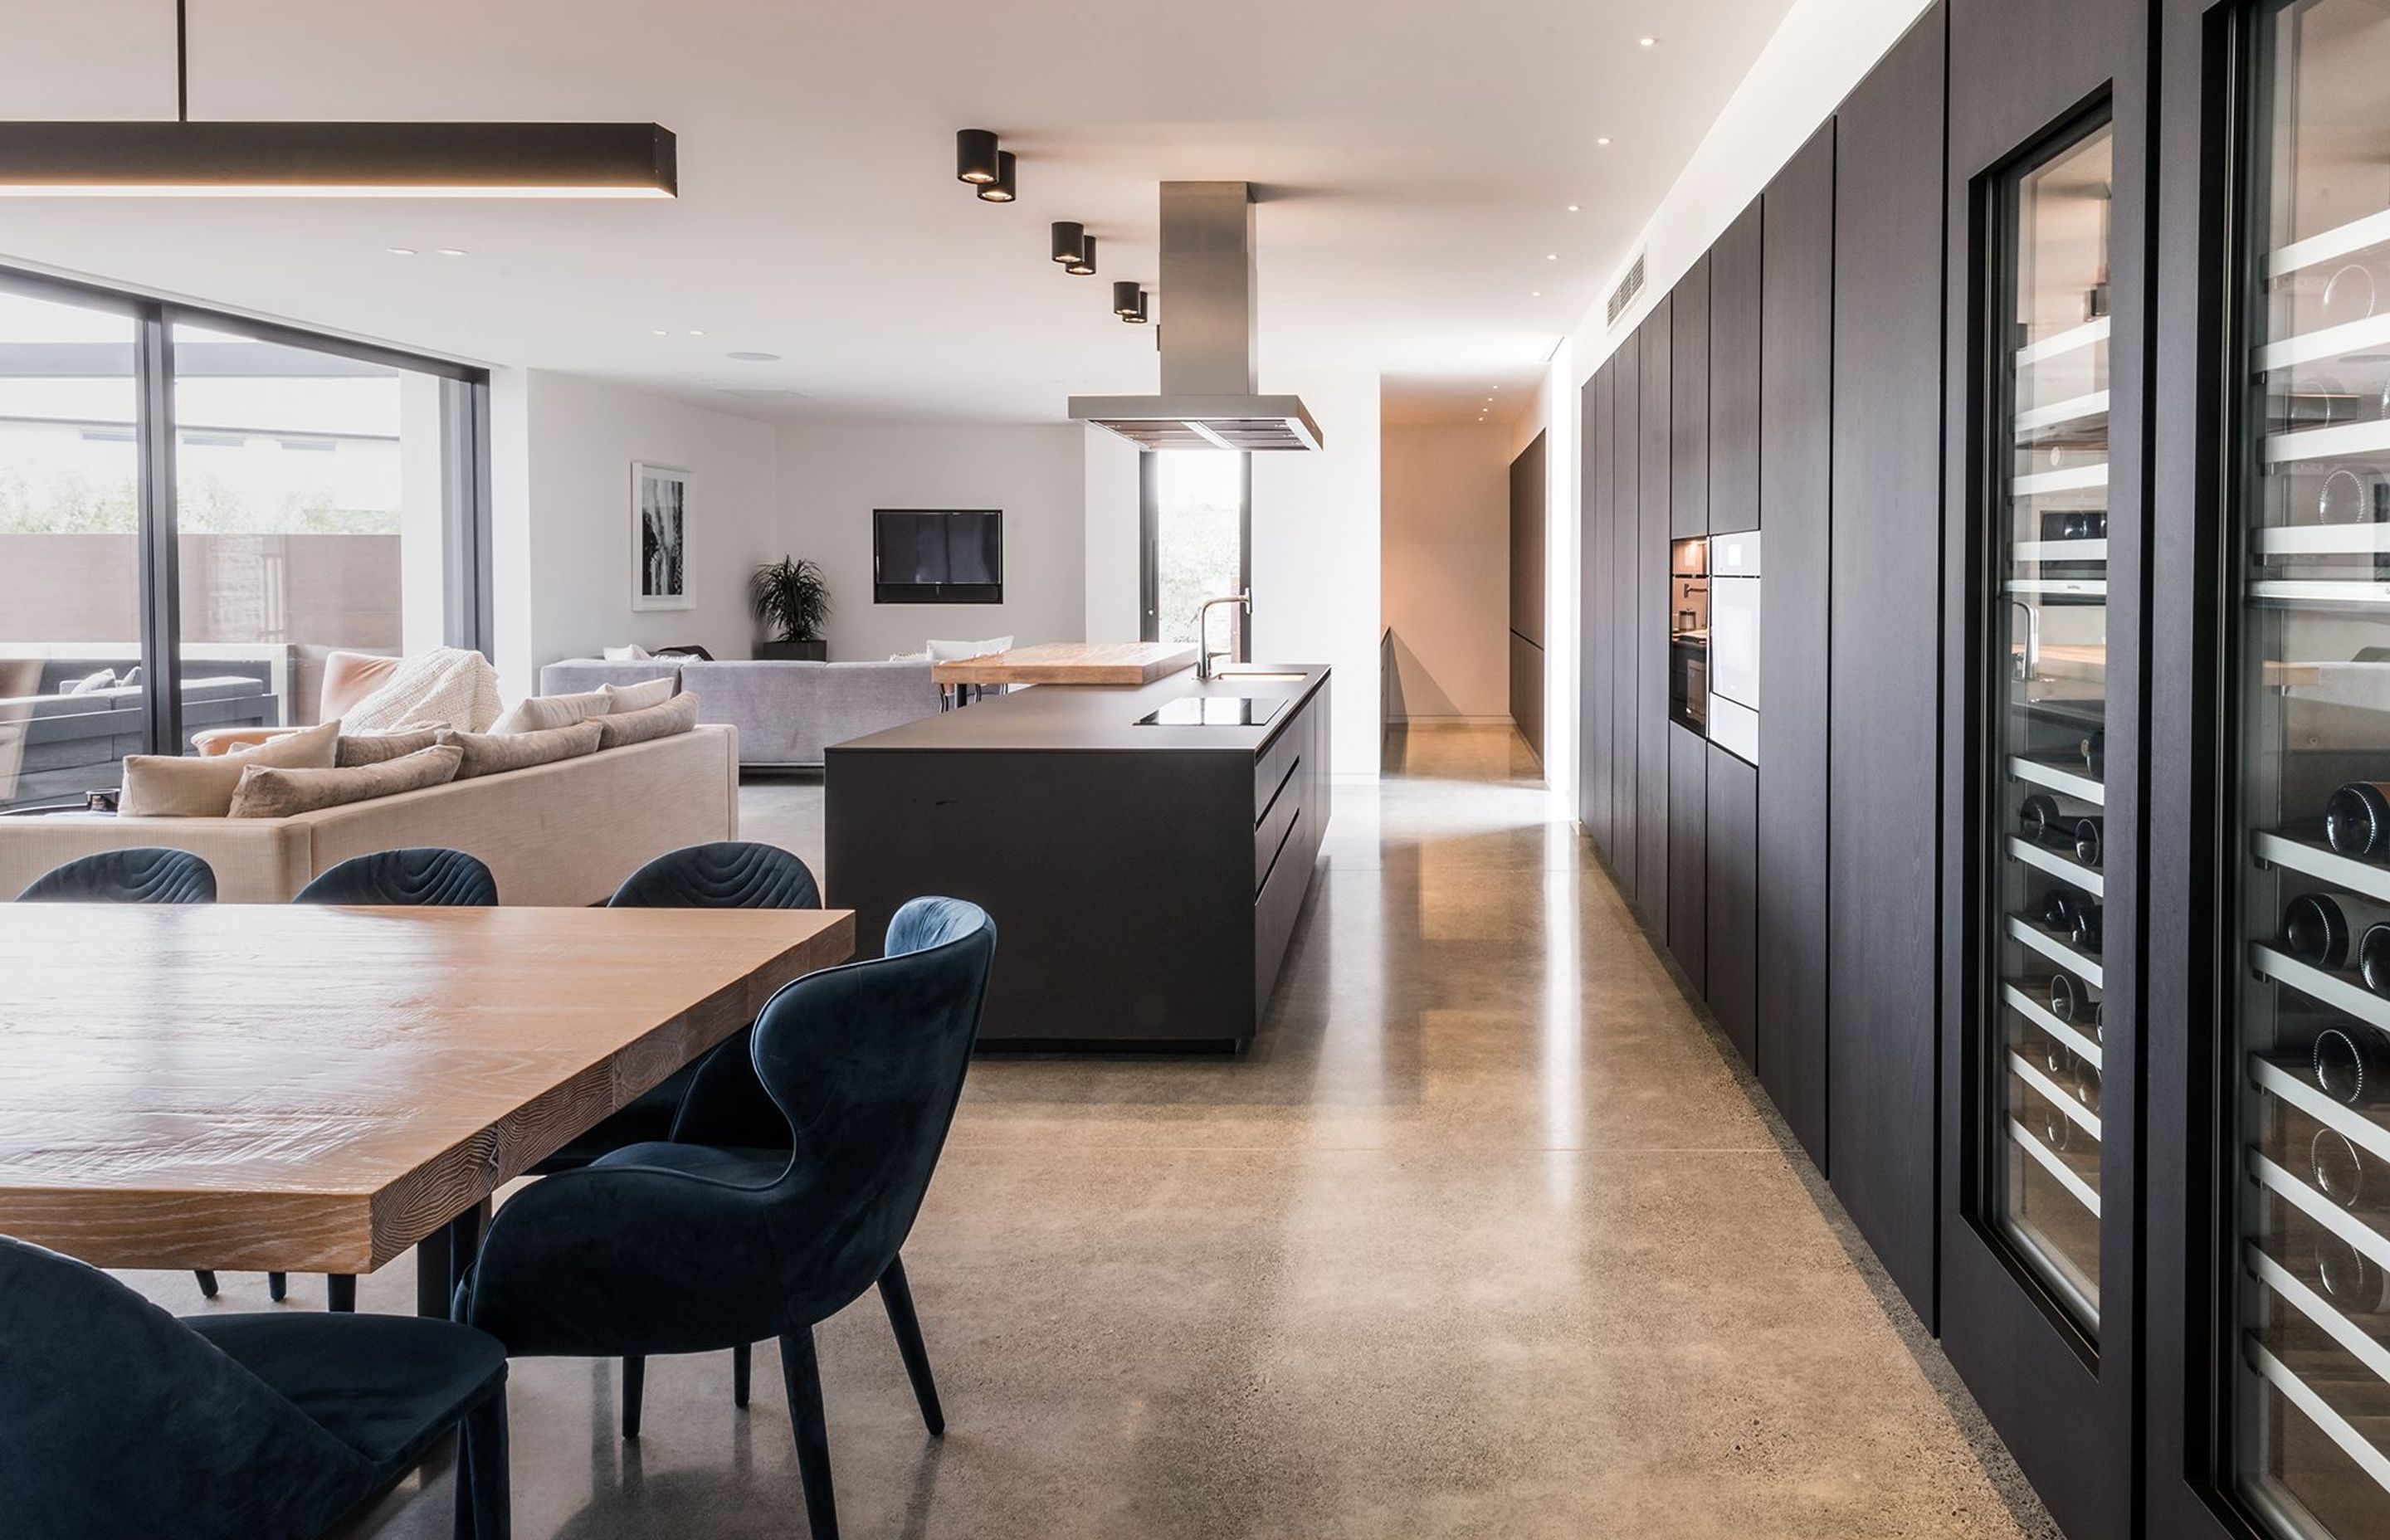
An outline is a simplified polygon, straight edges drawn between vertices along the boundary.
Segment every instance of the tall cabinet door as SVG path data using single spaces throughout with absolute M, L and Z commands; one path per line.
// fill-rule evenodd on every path
M 1606 364 L 1581 391 L 1580 477 L 1580 557 L 1579 699 L 1578 817 L 1598 852 L 1608 857 L 1610 847 L 1610 710 L 1609 640 L 1605 625 L 1609 576 L 1611 373 Z
M 1640 629 L 1639 487 L 1641 385 L 1639 348 L 1629 344 L 1615 351 L 1608 366 L 1613 377 L 1611 537 L 1613 553 L 1608 608 L 1613 732 L 1611 746 L 1612 799 L 1610 862 L 1620 891 L 1631 903 L 1637 897 L 1638 740 L 1638 639 Z
M 1766 190 L 1761 324 L 1759 500 L 1763 514 L 1758 811 L 1758 1075 L 1818 1169 L 1830 1172 L 1827 1119 L 1827 911 L 1821 892 L 1829 860 L 1823 811 L 1828 803 L 1828 653 L 1834 229 L 1834 126 L 1830 121 L 1793 157 Z
M 1635 578 L 1638 602 L 1637 715 L 1638 725 L 1637 899 L 1648 927 L 1665 943 L 1669 917 L 1669 740 L 1668 725 L 1671 356 L 1672 297 L 1664 297 L 1638 328 L 1641 399 L 1638 562 Z
M 1949 97 L 1945 648 L 1942 1319 L 1945 1349 L 2072 1540 L 2129 1534 L 2135 1486 L 2140 1033 L 2141 704 L 2147 503 L 2143 462 L 2149 38 L 2146 7 L 2133 0 L 1950 0 Z
M 1938 5 L 1871 71 L 1838 112 L 1835 240 L 1829 845 L 1829 1099 L 1835 1190 L 1904 1294 L 1928 1325 L 1934 1321 L 1937 1014 L 1936 796 L 1929 767 L 1937 756 L 1939 591 L 1941 458 L 1943 141 L 1946 20 Z
M 2197 904 L 2182 931 L 2151 949 L 2171 1012 L 2151 1011 L 2152 1092 L 2179 1121 L 2152 1120 L 2153 1189 L 2191 1195 L 2151 1216 L 2153 1277 L 2189 1286 L 2161 1289 L 2150 1382 L 2178 1414 L 2152 1434 L 2152 1505 L 2180 1534 L 2235 1533 L 2344 1540 L 2390 1534 L 2390 11 L 2373 0 L 2255 0 L 2233 7 L 2177 5 L 2167 12 L 2165 155 L 2222 174 L 2169 187 L 2162 238 L 2162 560 L 2189 600 L 2161 616 L 2161 641 L 2191 653 L 2191 668 L 2153 678 L 2153 719 L 2185 764 L 2215 767 L 2207 782 L 2153 764 L 2152 806 L 2192 837 L 2181 860 L 2152 864 L 2152 914 L 2178 891 Z

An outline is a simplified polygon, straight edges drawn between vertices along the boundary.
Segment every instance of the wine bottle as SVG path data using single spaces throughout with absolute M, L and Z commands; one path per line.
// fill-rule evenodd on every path
M 2047 929 L 2062 933 L 2070 933 L 2074 928 L 2077 901 L 2066 889 L 2053 887 L 2044 895 L 2040 912 L 2041 922 Z
M 2311 1178 L 2316 1188 L 2344 1211 L 2378 1213 L 2390 1203 L 2390 1184 L 2384 1183 L 2381 1173 L 2371 1170 L 2354 1143 L 2336 1130 L 2318 1128 L 2309 1142 L 2308 1161 Z
M 2096 903 L 2079 903 L 2074 906 L 2073 923 L 2070 934 L 2073 944 L 2081 951 L 2096 956 L 2101 953 L 2103 905 Z
M 2294 897 L 2285 907 L 2281 936 L 2283 947 L 2293 957 L 2319 968 L 2340 970 L 2356 960 L 2356 941 L 2370 927 L 2390 920 L 2390 910 L 2344 894 L 2311 892 Z
M 2074 1022 L 2083 1002 L 2082 988 L 2071 976 L 2062 972 L 2053 975 L 2049 982 L 2049 1001 L 2051 1013 L 2062 1021 Z
M 2102 859 L 2102 835 L 2104 820 L 2102 815 L 2095 815 L 2076 819 L 2073 827 L 2073 843 L 2076 858 L 2088 866 L 2099 867 Z
M 2390 1056 L 2385 1056 L 2380 1036 L 2371 1028 L 2332 1026 L 2319 1031 L 2308 1055 L 2315 1084 L 2336 1101 L 2348 1106 L 2371 1106 L 2390 1096 Z
M 2368 927 L 2359 939 L 2358 951 L 2359 973 L 2367 988 L 2374 994 L 2390 996 L 2390 925 L 2376 924 Z
M 2361 1315 L 2390 1308 L 2390 1287 L 2385 1287 L 2385 1274 L 2353 1245 L 2334 1235 L 2318 1236 L 2314 1248 L 2314 1275 L 2318 1290 L 2344 1314 Z
M 2376 860 L 2390 858 L 2390 782 L 2359 781 L 2343 784 L 2325 801 L 2324 818 L 2327 841 L 2335 852 L 2352 858 Z
M 2104 776 L 2104 728 L 2095 729 L 2080 742 L 2079 751 L 2088 773 L 2096 778 Z

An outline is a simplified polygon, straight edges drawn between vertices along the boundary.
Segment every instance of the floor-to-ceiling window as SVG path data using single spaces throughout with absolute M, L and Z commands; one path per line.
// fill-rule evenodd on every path
M 1143 637 L 1150 641 L 1199 642 L 1199 612 L 1204 600 L 1240 593 L 1249 586 L 1250 456 L 1242 453 L 1214 450 L 1161 450 L 1141 456 L 1142 504 Z M 1241 612 L 1215 613 L 1207 645 L 1214 649 L 1246 656 L 1250 629 Z
M 213 726 L 312 723 L 326 656 L 341 650 L 392 655 L 482 641 L 486 481 L 480 462 L 486 379 L 477 371 L 93 289 L 0 272 L 0 807 L 71 802 L 117 784 L 126 753 L 184 751 L 191 734 Z

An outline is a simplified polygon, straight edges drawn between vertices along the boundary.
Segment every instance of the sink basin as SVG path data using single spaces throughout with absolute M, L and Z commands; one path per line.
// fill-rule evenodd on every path
M 1225 667 L 1217 671 L 1216 677 L 1269 682 L 1299 682 L 1306 676 L 1302 671 L 1279 671 Z
M 1251 726 L 1266 725 L 1288 702 L 1283 699 L 1197 695 L 1189 695 L 1174 699 L 1137 720 L 1139 725 L 1199 725 Z

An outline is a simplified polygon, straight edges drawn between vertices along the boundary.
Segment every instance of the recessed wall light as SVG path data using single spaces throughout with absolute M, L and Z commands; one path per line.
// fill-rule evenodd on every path
M 1640 47 L 1650 48 L 1655 46 L 1658 40 L 1652 36 L 1641 36 L 1638 41 Z
M 1531 291 L 1531 297 L 1541 297 L 1541 291 Z
M 466 250 L 455 248 L 439 248 L 437 253 L 444 257 L 460 258 L 469 255 Z
M 663 337 L 669 335 L 668 330 L 662 328 L 655 328 L 651 330 L 651 335 L 659 337 Z
M 394 246 L 387 249 L 389 254 L 405 257 L 409 257 L 418 254 L 416 249 L 410 248 Z
M 1567 212 L 1574 213 L 1581 211 L 1579 206 L 1573 204 L 1566 206 Z
M 771 353 L 749 351 L 733 351 L 725 355 L 733 360 L 744 362 L 761 363 L 780 361 L 782 355 Z
M 1546 261 L 1557 261 L 1557 253 L 1548 253 Z
M 705 336 L 705 331 L 699 329 L 692 329 L 687 332 L 689 337 L 696 338 L 700 338 Z
M 1610 137 L 1605 136 L 1601 136 L 1597 138 L 1596 142 L 1599 147 L 1608 147 L 1612 145 L 1613 141 Z

